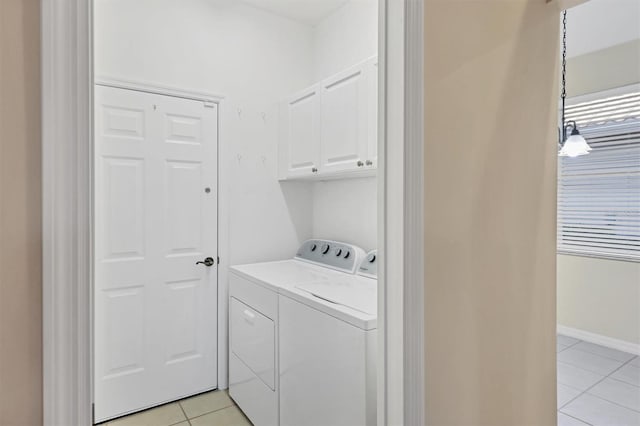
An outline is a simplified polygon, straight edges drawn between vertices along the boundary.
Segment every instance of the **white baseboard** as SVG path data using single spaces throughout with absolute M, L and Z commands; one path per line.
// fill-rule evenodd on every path
M 557 328 L 558 335 L 560 334 L 607 347 L 636 355 L 640 355 L 640 343 L 635 343 L 617 339 L 602 335 L 578 329 L 560 325 L 558 323 Z

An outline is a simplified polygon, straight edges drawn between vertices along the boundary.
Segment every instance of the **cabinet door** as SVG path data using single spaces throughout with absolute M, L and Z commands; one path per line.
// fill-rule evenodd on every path
M 369 88 L 368 95 L 368 122 L 367 153 L 365 163 L 365 167 L 377 168 L 378 160 L 378 58 L 374 57 L 368 61 L 367 68 Z
M 320 85 L 315 85 L 288 98 L 283 105 L 283 112 L 284 144 L 280 147 L 285 151 L 284 160 L 286 164 L 285 177 L 292 177 L 308 176 L 317 172 L 320 158 Z
M 328 173 L 349 170 L 356 170 L 364 166 L 367 147 L 367 117 L 368 113 L 367 96 L 368 88 L 365 64 L 359 64 L 340 73 L 322 82 L 322 121 L 321 144 L 321 173 Z

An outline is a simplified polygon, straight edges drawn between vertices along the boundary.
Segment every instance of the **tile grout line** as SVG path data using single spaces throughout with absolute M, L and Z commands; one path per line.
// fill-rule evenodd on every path
M 612 380 L 632 386 L 640 388 L 640 384 L 630 383 L 612 376 L 606 376 Z
M 590 395 L 608 402 L 610 403 L 629 410 L 631 411 L 640 413 L 640 411 L 635 409 L 624 406 L 617 402 L 613 401 L 612 401 L 601 396 L 590 393 L 589 394 L 588 391 L 606 379 L 609 379 L 630 385 L 630 384 L 627 383 L 623 381 L 618 380 L 610 375 L 608 376 L 607 376 L 602 380 L 586 390 L 584 393 L 587 393 Z M 616 373 L 614 372 L 619 370 L 615 369 L 611 374 Z M 632 385 L 630 386 L 640 387 L 640 386 Z M 624 364 L 624 365 L 619 368 L 623 368 L 626 364 Z
M 560 350 L 556 352 L 556 361 L 557 359 L 557 354 L 558 354 L 576 345 L 581 342 L 583 342 L 580 340 L 578 341 L 568 345 L 564 345 L 564 344 L 558 342 L 558 339 L 556 339 L 557 346 L 559 344 L 564 347 Z M 567 337 L 569 336 L 564 336 Z
M 567 348 L 570 348 L 584 341 L 580 340 L 578 340 L 578 341 L 574 343 L 567 346 Z
M 634 356 L 609 373 L 608 375 L 603 375 L 602 379 L 601 379 L 568 401 L 560 407 L 558 407 L 556 411 L 575 419 L 588 425 L 593 426 L 592 424 L 582 419 L 569 414 L 561 410 L 568 405 L 580 397 L 586 394 L 591 389 L 609 377 L 617 371 L 635 359 L 636 357 Z M 556 353 L 560 353 L 577 345 L 585 341 L 579 340 L 565 347 Z M 556 356 L 557 361 L 594 374 L 599 374 L 568 362 L 558 361 Z M 600 356 L 607 359 L 622 362 L 611 358 L 596 354 L 576 348 L 573 349 L 593 355 Z M 563 384 L 565 386 L 578 390 L 569 385 Z M 600 398 L 595 395 L 589 394 L 595 397 Z M 606 400 L 601 398 L 608 402 L 612 402 Z
M 568 345 L 565 345 L 561 343 L 560 344 L 563 346 L 567 346 L 561 350 L 565 350 L 568 349 L 578 344 L 579 343 L 583 342 L 582 340 L 578 340 L 578 341 Z M 558 342 L 558 339 L 556 339 L 556 343 L 560 343 Z M 567 337 L 569 336 L 564 336 Z
M 633 357 L 622 364 L 617 368 L 612 371 L 607 375 L 604 375 L 603 378 L 598 381 L 564 404 L 558 408 L 558 412 L 560 410 L 586 393 L 591 389 L 609 377 L 617 371 L 635 359 L 635 357 Z M 556 360 L 560 362 L 582 370 L 587 371 L 594 374 L 599 374 L 592 371 L 570 363 Z M 582 342 L 584 342 L 580 340 L 571 345 L 564 349 L 567 349 L 576 345 Z M 569 387 L 573 387 L 569 385 L 564 385 Z M 573 388 L 576 389 L 577 391 L 577 388 Z M 584 352 L 586 351 L 581 351 Z M 611 358 L 606 358 L 609 359 Z M 588 394 L 591 395 L 593 394 Z M 562 413 L 565 414 L 567 413 Z
M 559 410 L 557 411 L 561 413 L 563 413 L 562 414 L 572 418 L 581 422 L 584 423 L 589 426 L 593 426 L 592 424 L 587 422 L 584 420 L 567 413 L 563 412 Z
M 626 363 L 633 360 L 636 356 L 632 354 L 628 354 L 633 356 L 628 361 L 624 361 L 619 359 L 612 358 L 608 356 L 589 351 L 582 349 L 578 348 L 574 348 L 574 350 L 577 350 L 583 353 L 587 353 L 592 355 L 601 357 L 613 361 Z M 579 342 L 562 350 L 561 352 L 572 347 L 577 345 Z M 601 345 L 597 345 L 600 346 L 607 348 L 606 347 Z M 613 348 L 609 348 L 607 349 L 611 349 Z M 622 352 L 625 353 L 627 352 Z
M 235 406 L 235 404 L 234 404 L 227 406 L 216 409 L 215 410 L 206 412 L 190 418 L 187 419 L 190 420 L 191 420 L 199 418 L 204 416 L 207 415 Z
M 635 357 L 625 361 L 608 357 L 579 349 L 575 348 L 573 349 L 576 350 L 580 352 L 580 353 L 587 354 L 597 357 L 602 358 L 609 361 L 613 361 L 617 363 L 624 363 L 619 367 L 621 367 L 632 361 Z M 557 361 L 566 363 L 570 363 L 569 362 L 556 359 L 558 360 Z M 566 348 L 566 349 L 559 352 L 556 353 L 558 354 L 564 352 L 565 350 L 570 348 Z M 601 374 L 594 371 L 588 370 L 587 370 L 597 374 Z M 579 368 L 581 368 L 586 370 L 586 369 L 582 367 Z M 617 371 L 618 367 L 616 367 Z
M 640 411 L 636 410 L 620 404 L 614 401 L 604 398 L 600 396 L 589 393 L 587 394 L 589 395 L 602 400 L 610 403 L 617 406 L 636 413 L 640 413 Z
M 583 391 L 577 395 L 573 398 L 568 401 L 560 407 L 559 406 L 558 411 L 565 407 L 586 393 L 586 391 Z M 569 385 L 564 385 L 567 386 Z M 565 412 L 564 414 L 566 414 Z
M 599 373 L 574 364 L 569 362 L 561 361 L 558 360 L 557 363 L 563 364 L 570 367 L 598 376 L 601 376 L 603 379 L 599 379 L 601 380 L 608 377 L 608 375 Z M 580 389 L 574 386 L 563 383 L 557 382 L 559 383 L 577 390 L 581 390 Z M 609 374 L 613 374 L 613 372 L 617 371 L 617 369 L 613 371 Z
M 573 348 L 576 350 L 593 355 L 602 357 L 613 361 L 622 362 L 626 363 L 640 357 L 640 355 L 638 355 L 612 348 L 602 345 L 582 340 L 579 340 L 573 344 L 567 345 L 558 342 L 557 338 L 556 341 L 558 345 L 566 346 L 556 353 L 559 353 L 571 348 L 581 343 L 586 343 L 612 350 L 626 354 L 631 355 L 631 359 L 624 361 L 618 359 L 612 358 L 608 356 L 593 352 L 578 348 Z M 570 337 L 569 335 L 564 337 Z
M 176 404 L 179 406 L 184 418 L 175 423 L 172 423 L 166 426 L 174 426 L 186 422 L 191 426 L 190 420 L 186 412 L 181 403 L 188 400 L 210 393 L 219 391 L 221 390 L 215 389 L 210 391 L 206 391 L 193 395 L 176 400 L 163 403 L 159 405 L 150 407 L 146 409 L 132 413 L 96 424 L 95 426 L 111 426 L 112 422 L 117 422 L 155 410 L 159 408 Z M 199 415 L 193 418 L 202 416 L 229 407 L 227 406 Z M 235 406 L 233 400 L 231 406 Z
M 191 426 L 191 424 L 187 415 L 186 412 L 182 406 L 181 401 L 180 399 L 178 402 L 177 400 L 178 405 L 180 408 L 186 420 L 189 425 L 190 426 Z
M 608 378 L 617 371 L 632 361 L 635 357 L 625 362 L 617 368 L 612 371 L 597 382 L 583 391 L 583 392 L 572 399 L 560 407 L 558 411 L 565 407 L 569 404 L 574 401 L 581 396 L 585 394 L 590 390 Z M 595 395 L 588 393 L 590 395 L 626 409 L 630 409 L 628 408 L 616 403 L 605 399 Z M 577 368 L 581 367 L 573 366 Z M 636 410 L 630 410 L 636 412 Z M 564 386 L 569 386 L 568 384 Z M 591 373 L 598 374 L 593 372 Z M 588 371 L 588 370 L 582 369 Z
M 601 381 L 610 376 L 619 370 L 624 367 L 634 359 L 634 358 L 627 361 L 614 360 L 610 358 L 606 359 L 614 361 L 623 363 L 607 374 L 603 374 L 583 367 L 584 366 L 577 365 L 568 361 L 560 360 L 556 359 L 556 361 L 573 367 L 601 376 L 605 377 L 599 381 Z M 589 389 L 596 384 L 588 388 Z M 594 355 L 596 354 L 591 354 Z

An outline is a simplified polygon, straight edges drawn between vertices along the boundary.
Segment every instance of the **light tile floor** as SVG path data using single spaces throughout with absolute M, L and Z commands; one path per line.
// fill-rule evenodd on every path
M 627 353 L 558 334 L 557 345 L 557 355 L 558 426 L 640 426 L 640 357 Z
M 227 391 L 212 391 L 147 410 L 100 424 L 100 426 L 228 426 L 251 426 L 251 423 L 228 395 Z
M 565 336 L 558 335 L 557 345 L 558 399 L 558 426 L 640 426 L 640 357 L 630 354 Z M 250 422 L 233 402 L 226 391 L 213 391 L 171 403 L 105 423 L 100 426 L 251 426 Z

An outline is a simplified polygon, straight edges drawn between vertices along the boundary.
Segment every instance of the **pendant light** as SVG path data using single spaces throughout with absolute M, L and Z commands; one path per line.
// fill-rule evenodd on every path
M 559 156 L 575 157 L 588 154 L 592 149 L 588 144 L 584 137 L 580 134 L 575 121 L 565 121 L 566 78 L 566 57 L 567 45 L 566 41 L 567 27 L 567 10 L 563 11 L 563 42 L 562 65 L 562 91 L 561 95 L 562 105 L 562 126 L 559 144 L 560 146 Z M 570 136 L 566 137 L 569 130 L 571 130 Z

